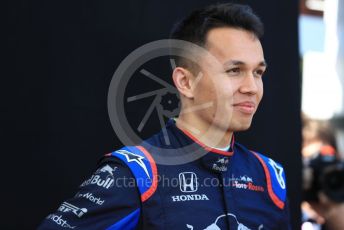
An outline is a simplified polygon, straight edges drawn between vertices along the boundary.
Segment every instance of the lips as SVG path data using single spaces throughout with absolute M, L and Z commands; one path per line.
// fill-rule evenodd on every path
M 246 102 L 241 102 L 233 104 L 233 106 L 234 108 L 239 110 L 241 112 L 245 114 L 252 114 L 255 112 L 256 104 L 254 102 L 248 101 L 244 101 Z

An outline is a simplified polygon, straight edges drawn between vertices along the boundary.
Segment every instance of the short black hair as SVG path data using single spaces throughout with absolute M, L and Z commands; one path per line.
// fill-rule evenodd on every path
M 250 6 L 246 5 L 231 3 L 221 3 L 207 6 L 203 8 L 194 11 L 188 16 L 174 26 L 170 34 L 170 39 L 182 40 L 193 43 L 201 47 L 205 47 L 208 32 L 212 29 L 224 27 L 228 27 L 246 30 L 254 35 L 260 40 L 264 32 L 264 25 L 258 16 L 254 14 Z M 183 66 L 186 64 L 180 56 L 175 58 L 177 66 Z

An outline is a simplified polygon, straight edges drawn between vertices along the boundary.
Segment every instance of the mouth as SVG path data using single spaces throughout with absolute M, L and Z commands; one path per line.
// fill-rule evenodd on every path
M 256 104 L 254 102 L 248 101 L 244 101 L 246 102 L 242 102 L 233 104 L 234 109 L 236 109 L 241 112 L 248 115 L 252 115 L 255 111 L 256 107 Z

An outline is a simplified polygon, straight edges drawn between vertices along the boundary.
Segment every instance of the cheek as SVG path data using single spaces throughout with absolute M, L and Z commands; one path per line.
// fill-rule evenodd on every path
M 234 99 L 234 92 L 232 84 L 231 84 L 228 82 L 222 82 L 222 83 L 217 85 L 216 87 L 217 91 L 216 98 L 216 106 L 219 106 L 217 111 L 221 111 L 225 113 L 231 112 L 229 111 L 232 110 L 232 106 Z
M 218 84 L 217 87 L 219 93 L 219 97 L 223 100 L 224 99 L 228 101 L 228 100 L 232 100 L 235 90 L 237 83 L 229 78 L 226 79 Z
M 200 108 L 195 111 L 200 117 L 202 117 L 210 122 L 215 116 L 217 109 L 217 95 L 215 90 L 213 86 L 211 85 L 199 85 L 197 92 L 197 94 L 195 94 L 193 107 L 194 106 Z
M 195 89 L 195 95 L 194 99 L 196 104 L 200 104 L 212 102 L 215 102 L 217 95 L 216 87 L 213 83 L 212 81 L 207 81 L 205 78 L 204 80 L 202 79 L 197 85 Z

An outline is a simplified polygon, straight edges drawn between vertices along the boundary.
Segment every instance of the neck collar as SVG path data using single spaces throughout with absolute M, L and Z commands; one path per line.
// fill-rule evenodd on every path
M 174 119 L 169 120 L 171 121 L 176 128 L 176 129 L 180 131 L 187 137 L 204 149 L 209 152 L 226 156 L 232 156 L 234 152 L 234 150 L 233 152 L 235 140 L 234 137 L 234 133 L 232 136 L 230 143 L 230 149 L 227 151 L 222 150 L 212 147 L 208 146 L 203 143 L 188 131 L 184 129 L 177 127 Z

